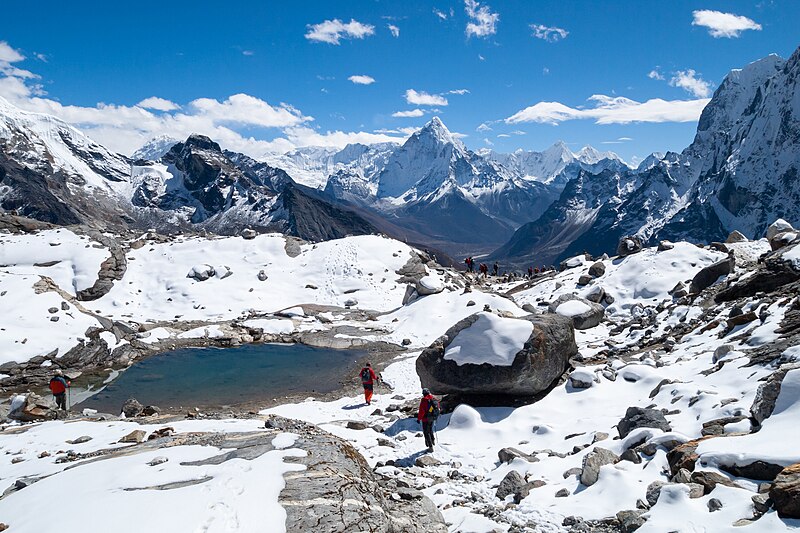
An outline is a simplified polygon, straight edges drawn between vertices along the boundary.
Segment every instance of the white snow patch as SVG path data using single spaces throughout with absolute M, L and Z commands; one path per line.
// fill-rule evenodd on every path
M 527 320 L 500 317 L 491 313 L 481 312 L 475 322 L 470 326 L 460 331 L 448 346 L 443 359 L 455 361 L 457 365 L 486 363 L 497 366 L 511 366 L 516 355 L 523 347 L 533 331 L 533 323 Z

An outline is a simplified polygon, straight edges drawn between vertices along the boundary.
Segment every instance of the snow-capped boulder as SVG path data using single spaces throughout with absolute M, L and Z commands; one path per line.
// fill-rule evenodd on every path
M 436 274 L 430 274 L 419 279 L 415 284 L 416 292 L 421 296 L 423 296 L 440 293 L 444 290 L 444 283 L 441 277 Z
M 629 236 L 626 236 L 621 239 L 617 247 L 617 256 L 623 257 L 640 252 L 643 248 L 642 240 L 638 236 L 633 235 Z
M 555 315 L 531 315 L 520 318 L 506 318 L 483 312 L 462 319 L 421 354 L 416 363 L 416 369 L 422 384 L 436 393 L 489 394 L 527 396 L 546 390 L 566 369 L 569 358 L 577 353 L 574 331 L 569 319 Z
M 661 410 L 636 407 L 629 407 L 626 411 L 625 416 L 620 421 L 617 426 L 618 431 L 621 438 L 625 438 L 632 430 L 639 428 L 656 428 L 666 432 L 671 431 L 671 427 Z
M 203 281 L 207 280 L 211 277 L 215 276 L 216 272 L 213 266 L 205 264 L 197 265 L 192 267 L 187 275 L 188 278 L 196 279 L 194 280 L 198 281 Z
M 549 305 L 549 311 L 551 312 L 571 319 L 575 329 L 583 330 L 597 326 L 602 319 L 605 313 L 605 309 L 602 305 L 590 301 L 577 295 L 569 294 L 563 294 Z
M 31 392 L 25 395 L 17 395 L 12 398 L 10 410 L 7 417 L 12 420 L 16 420 L 24 422 L 28 422 L 57 419 L 58 412 L 51 401 Z
M 766 238 L 771 242 L 778 234 L 789 231 L 794 231 L 793 226 L 784 219 L 778 219 L 770 225 L 767 229 L 766 234 Z
M 776 234 L 773 238 L 769 240 L 770 246 L 773 251 L 780 249 L 798 241 L 800 237 L 800 232 L 792 230 L 786 231 Z
M 579 368 L 570 373 L 569 378 L 569 382 L 574 388 L 581 389 L 590 388 L 597 379 L 595 373 L 584 368 Z
M 258 235 L 256 231 L 250 228 L 246 228 L 242 230 L 241 235 L 243 239 L 249 240 L 256 239 L 254 238 Z
M 737 230 L 733 230 L 728 236 L 725 242 L 727 244 L 739 243 L 744 242 L 749 242 L 746 236 Z

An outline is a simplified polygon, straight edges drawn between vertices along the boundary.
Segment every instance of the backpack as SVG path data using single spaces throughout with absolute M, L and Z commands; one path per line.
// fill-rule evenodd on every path
M 360 375 L 362 383 L 362 384 L 366 384 L 370 382 L 371 380 L 371 376 L 368 368 L 364 367 L 366 368 L 363 368 Z
M 438 400 L 434 398 L 430 398 L 428 401 L 428 407 L 427 418 L 434 420 L 438 419 L 441 413 L 440 405 Z

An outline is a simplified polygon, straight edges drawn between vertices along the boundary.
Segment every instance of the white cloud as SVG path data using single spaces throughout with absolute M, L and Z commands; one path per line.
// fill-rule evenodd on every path
M 439 10 L 435 8 L 434 7 L 433 12 L 439 19 L 443 20 L 447 20 L 448 18 L 448 14 Z
M 669 85 L 682 88 L 697 98 L 708 98 L 711 94 L 711 83 L 696 77 L 696 73 L 692 68 L 685 71 L 677 71 L 674 76 L 669 80 Z
M 464 0 L 466 13 L 471 20 L 466 27 L 466 34 L 468 38 L 472 36 L 481 37 L 486 37 L 496 33 L 496 27 L 499 20 L 499 13 L 492 13 L 490 7 L 486 5 L 482 6 L 475 0 Z
M 450 90 L 447 94 L 461 95 L 468 94 L 470 93 L 470 91 L 466 89 L 458 89 L 454 90 Z
M 181 107 L 169 100 L 153 96 L 145 99 L 135 105 L 144 109 L 151 109 L 161 111 L 171 111 L 179 109 Z
M 491 131 L 493 129 L 486 123 L 481 123 L 476 129 L 476 131 L 481 132 Z
M 545 123 L 555 125 L 561 122 L 580 119 L 593 119 L 598 124 L 625 124 L 639 122 L 659 123 L 664 122 L 690 122 L 698 120 L 703 109 L 710 99 L 664 101 L 663 99 L 652 99 L 645 102 L 639 102 L 623 97 L 613 97 L 602 95 L 594 95 L 588 99 L 596 105 L 591 109 L 573 108 L 558 102 L 541 102 L 524 109 L 505 119 L 505 123 L 512 124 L 528 122 Z
M 502 133 L 504 134 L 498 134 L 497 137 L 500 138 L 510 138 L 511 136 L 510 134 L 506 134 Z
M 693 20 L 692 25 L 701 26 L 709 28 L 709 34 L 716 38 L 735 38 L 740 36 L 743 31 L 750 30 L 760 31 L 763 27 L 751 19 L 746 17 L 724 12 L 709 10 L 697 10 L 693 12 Z
M 514 135 L 526 135 L 527 133 L 527 132 L 520 130 L 517 130 L 510 132 Z
M 34 55 L 38 60 L 43 62 L 46 63 L 48 62 L 48 58 L 45 54 L 41 53 L 34 53 Z
M 448 100 L 441 95 L 429 94 L 423 91 L 418 92 L 412 89 L 408 89 L 405 94 L 406 102 L 412 105 L 423 105 L 432 106 L 436 105 L 443 106 L 448 106 Z
M 543 75 L 548 75 L 550 73 L 550 69 L 547 67 L 543 67 L 542 72 Z
M 648 78 L 663 81 L 665 78 L 659 71 L 657 68 L 652 70 L 648 73 Z
M 0 41 L 0 62 L 5 63 L 12 63 L 21 61 L 26 58 L 18 51 L 13 48 L 5 41 Z
M 257 158 L 269 153 L 284 152 L 297 147 L 310 145 L 344 147 L 348 143 L 402 142 L 407 134 L 400 132 L 396 136 L 365 132 L 319 131 L 308 126 L 314 119 L 286 103 L 274 105 L 251 95 L 237 94 L 220 101 L 209 98 L 198 98 L 179 108 L 174 102 L 155 96 L 146 99 L 134 106 L 126 106 L 100 103 L 94 106 L 81 106 L 65 105 L 48 97 L 37 83 L 38 75 L 14 67 L 8 62 L 0 61 L 0 96 L 5 98 L 12 104 L 29 111 L 51 114 L 77 127 L 89 136 L 114 151 L 129 154 L 157 135 L 185 138 L 193 132 L 207 135 L 228 149 L 242 152 Z M 275 133 L 269 138 L 253 138 L 236 129 L 271 129 Z M 8 54 L 9 46 L 3 57 L 17 61 L 20 55 Z M 159 110 L 156 114 L 148 109 Z
M 568 31 L 564 29 L 556 27 L 550 27 L 543 25 L 535 24 L 531 24 L 530 27 L 533 31 L 533 37 L 553 43 L 565 38 L 569 35 Z
M 255 52 L 252 50 L 243 50 L 242 53 L 242 55 L 247 56 L 251 56 L 255 55 Z
M 336 45 L 340 45 L 340 39 L 361 39 L 374 34 L 374 26 L 368 24 L 364 24 L 353 19 L 348 23 L 344 23 L 337 18 L 332 20 L 326 20 L 318 24 L 308 25 L 308 31 L 305 35 L 306 39 L 317 42 L 323 42 Z
M 481 61 L 485 61 L 485 57 L 483 55 L 479 54 L 478 57 L 479 60 Z
M 415 109 L 413 110 L 403 111 L 399 111 L 392 113 L 392 117 L 403 118 L 412 118 L 424 116 L 425 112 L 420 109 Z
M 392 24 L 388 24 L 387 26 L 393 37 L 397 38 L 400 34 L 400 30 L 398 26 Z
M 625 142 L 632 141 L 633 139 L 634 138 L 626 137 L 622 137 L 618 138 L 618 141 Z
M 495 145 L 494 144 L 492 141 L 487 138 L 484 138 L 483 141 L 486 145 L 491 146 Z
M 376 80 L 370 76 L 366 75 L 353 75 L 349 77 L 348 76 L 348 80 L 355 84 L 364 85 L 369 85 L 375 83 Z

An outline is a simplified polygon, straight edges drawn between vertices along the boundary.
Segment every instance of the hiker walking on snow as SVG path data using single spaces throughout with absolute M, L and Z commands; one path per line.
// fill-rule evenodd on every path
M 70 387 L 71 383 L 65 379 L 61 370 L 57 370 L 55 376 L 49 381 L 49 387 L 54 397 L 58 409 L 62 409 L 67 412 L 66 397 L 66 390 Z
M 428 452 L 433 452 L 433 448 L 435 441 L 434 425 L 441 412 L 439 402 L 431 393 L 427 388 L 423 388 L 422 392 L 423 398 L 421 399 L 417 418 L 417 422 L 422 424 L 423 433 Z
M 372 368 L 370 362 L 367 362 L 365 366 L 361 370 L 360 375 L 364 391 L 365 401 L 367 405 L 370 405 L 373 394 L 374 383 L 380 380 Z
M 474 271 L 474 262 L 471 256 L 470 256 L 465 259 L 465 260 L 468 270 L 468 272 L 473 273 Z

